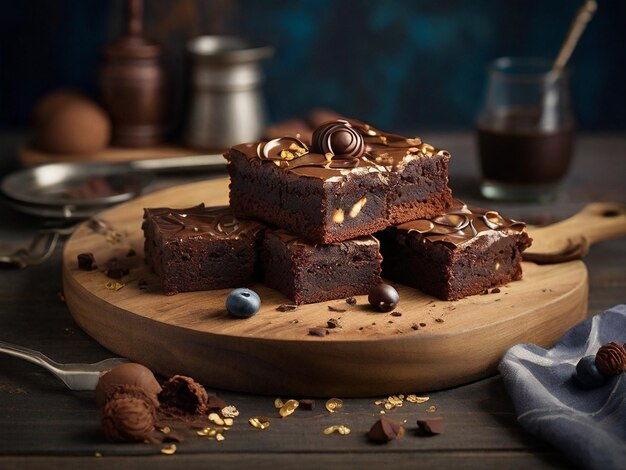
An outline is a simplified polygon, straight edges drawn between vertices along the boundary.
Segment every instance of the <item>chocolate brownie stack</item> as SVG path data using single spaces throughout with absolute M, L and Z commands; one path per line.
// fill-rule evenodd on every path
M 317 127 L 309 143 L 294 137 L 281 137 L 268 141 L 237 145 L 225 155 L 230 179 L 230 209 L 220 209 L 219 216 L 201 214 L 212 209 L 174 211 L 170 209 L 146 210 L 144 226 L 148 262 L 162 279 L 165 290 L 180 292 L 205 288 L 239 287 L 252 279 L 256 262 L 263 282 L 300 304 L 364 294 L 381 281 L 381 260 L 383 276 L 418 288 L 445 299 L 459 298 L 520 277 L 520 252 L 530 243 L 521 223 L 506 220 L 494 211 L 473 211 L 453 199 L 448 184 L 449 153 L 422 142 L 419 138 L 408 138 L 383 132 L 356 120 L 337 120 Z M 218 266 L 230 275 L 218 284 L 207 265 Z M 224 217 L 239 228 L 230 235 L 222 222 Z M 209 216 L 212 231 L 197 222 Z M 242 274 L 238 279 L 228 265 Z M 202 282 L 194 280 L 198 275 L 205 278 Z M 164 250 L 164 241 L 172 246 Z
M 244 144 L 233 147 L 227 155 L 230 178 L 230 208 L 239 216 L 259 219 L 278 230 L 268 229 L 261 247 L 262 282 L 283 293 L 297 303 L 309 303 L 368 293 L 380 281 L 381 259 L 378 240 L 371 235 L 392 224 L 440 214 L 452 204 L 451 193 L 447 184 L 449 154 L 415 139 L 385 133 L 357 121 L 338 120 L 318 127 L 314 132 L 310 146 L 294 137 L 284 137 L 256 144 Z

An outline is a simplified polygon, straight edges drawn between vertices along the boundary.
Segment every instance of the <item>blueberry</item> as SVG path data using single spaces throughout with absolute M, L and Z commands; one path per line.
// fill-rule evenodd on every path
M 239 288 L 230 292 L 226 300 L 225 306 L 230 315 L 237 318 L 248 318 L 257 313 L 261 305 L 261 300 L 257 293 L 247 288 Z
M 597 368 L 595 364 L 595 355 L 591 355 L 581 358 L 576 367 L 576 374 L 575 376 L 578 382 L 582 387 L 590 389 L 599 387 L 605 383 L 606 378 Z

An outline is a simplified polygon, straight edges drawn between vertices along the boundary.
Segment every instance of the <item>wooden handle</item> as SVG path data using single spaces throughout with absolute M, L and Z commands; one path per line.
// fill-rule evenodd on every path
M 620 237 L 626 235 L 626 205 L 614 203 L 593 203 L 588 205 L 575 215 L 558 223 L 544 227 L 528 227 L 528 232 L 533 240 L 533 244 L 524 254 L 524 258 L 530 261 L 543 262 L 559 262 L 579 258 L 586 254 L 588 247 L 594 243 Z

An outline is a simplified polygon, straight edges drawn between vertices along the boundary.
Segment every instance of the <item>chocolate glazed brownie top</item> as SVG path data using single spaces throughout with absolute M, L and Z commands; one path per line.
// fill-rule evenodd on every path
M 228 207 L 224 206 L 206 208 L 203 203 L 199 205 L 184 209 L 157 208 L 145 209 L 145 219 L 152 219 L 164 236 L 166 242 L 185 239 L 212 238 L 223 240 L 233 240 L 253 237 L 265 227 L 261 223 L 248 220 L 242 220 L 233 216 Z
M 317 246 L 317 244 L 308 241 L 285 230 L 280 229 L 276 229 L 269 232 L 276 236 L 287 246 L 297 246 L 313 248 Z M 358 238 L 333 243 L 330 245 L 346 244 L 375 245 L 379 246 L 379 242 L 378 239 L 371 235 L 366 235 Z
M 525 230 L 525 223 L 504 218 L 496 211 L 477 208 L 470 208 L 460 200 L 454 199 L 453 206 L 443 214 L 432 219 L 418 219 L 395 226 L 399 230 L 417 233 L 425 240 L 435 243 L 444 243 L 456 247 L 464 244 L 489 231 L 501 232 L 506 235 L 521 233 Z
M 422 142 L 420 138 L 408 138 L 383 132 L 357 120 L 337 120 L 322 125 L 314 131 L 311 148 L 295 137 L 283 137 L 263 142 L 238 145 L 232 148 L 246 156 L 248 160 L 259 164 L 271 162 L 280 168 L 302 176 L 326 180 L 354 173 L 381 172 L 398 171 L 407 161 L 419 158 L 426 158 L 441 154 L 449 159 L 449 153 Z

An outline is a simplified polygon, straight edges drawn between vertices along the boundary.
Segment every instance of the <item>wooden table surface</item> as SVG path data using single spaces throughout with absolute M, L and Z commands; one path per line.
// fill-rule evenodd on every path
M 127 465 L 253 468 L 362 468 L 382 464 L 389 468 L 411 468 L 436 464 L 448 467 L 567 468 L 572 464 L 549 445 L 525 433 L 517 423 L 514 409 L 500 377 L 496 376 L 467 385 L 442 391 L 410 390 L 405 392 L 427 395 L 438 410 L 433 415 L 446 418 L 446 434 L 434 437 L 418 437 L 414 431 L 416 419 L 427 415 L 424 405 L 407 405 L 387 413 L 389 417 L 407 421 L 408 435 L 385 446 L 369 444 L 364 435 L 380 413 L 374 399 L 344 399 L 343 411 L 332 415 L 323 410 L 324 399 L 318 399 L 316 412 L 297 412 L 284 420 L 277 416 L 272 397 L 217 391 L 228 403 L 237 406 L 241 415 L 222 443 L 193 436 L 179 444 L 177 454 L 169 456 L 161 454 L 159 445 L 133 444 L 110 444 L 103 439 L 92 392 L 69 392 L 60 381 L 37 366 L 0 354 L 0 468 L 43 468 Z M 573 167 L 558 201 L 545 205 L 509 203 L 490 203 L 481 199 L 477 191 L 478 171 L 473 138 L 469 133 L 443 134 L 432 133 L 421 137 L 451 151 L 453 158 L 450 170 L 451 187 L 456 195 L 470 202 L 498 209 L 508 216 L 538 224 L 556 221 L 571 215 L 591 201 L 613 201 L 626 203 L 626 138 L 623 134 L 584 136 L 579 138 Z M 52 258 L 40 265 L 21 270 L 0 270 L 0 339 L 41 351 L 58 362 L 96 362 L 112 355 L 77 327 L 61 298 L 60 246 Z M 597 244 L 586 258 L 590 278 L 589 315 L 626 301 L 626 238 Z M 0 206 L 0 254 L 23 246 L 45 222 Z M 0 176 L 15 168 L 15 149 L 19 135 L 0 136 Z M 259 431 L 247 425 L 247 418 L 258 415 L 275 416 L 269 430 Z M 333 424 L 344 424 L 353 431 L 348 436 L 324 435 L 323 429 Z M 170 176 L 159 181 L 157 188 L 189 181 L 189 177 Z

